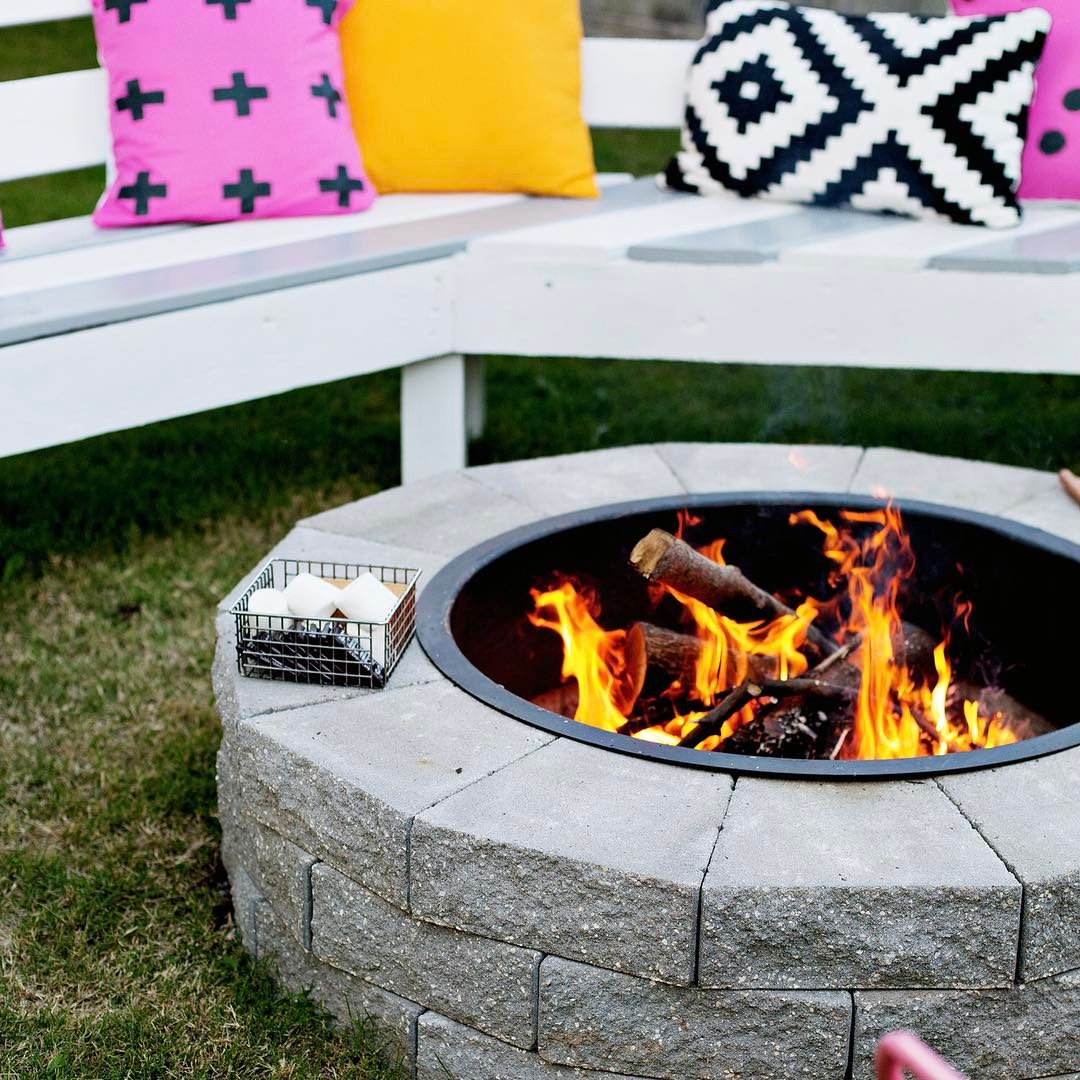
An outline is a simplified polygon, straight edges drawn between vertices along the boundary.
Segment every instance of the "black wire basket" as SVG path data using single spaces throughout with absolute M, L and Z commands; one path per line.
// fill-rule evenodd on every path
M 230 612 L 235 616 L 238 669 L 243 676 L 288 682 L 379 689 L 385 686 L 415 632 L 416 585 L 421 573 L 418 569 L 364 564 L 287 559 L 273 559 L 260 569 Z M 284 589 L 296 575 L 308 573 L 343 587 L 368 571 L 399 597 L 386 623 L 366 623 L 340 616 L 318 619 L 249 613 L 248 599 L 259 589 Z

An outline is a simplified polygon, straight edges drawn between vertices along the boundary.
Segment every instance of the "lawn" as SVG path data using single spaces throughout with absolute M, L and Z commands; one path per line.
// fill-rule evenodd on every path
M 356 1077 L 377 1080 L 395 1075 L 369 1031 L 333 1032 L 317 1009 L 303 999 L 281 998 L 234 941 L 219 855 L 212 766 L 219 733 L 209 685 L 214 603 L 300 516 L 397 482 L 397 376 L 388 374 L 348 381 L 0 462 L 0 1077 Z M 765 440 L 889 444 L 1048 468 L 1080 462 L 1080 400 L 1076 380 L 1044 376 L 997 376 L 491 358 L 489 431 L 471 450 L 475 462 L 661 439 Z M 92 63 L 93 47 L 84 22 L 5 33 L 0 79 Z M 99 169 L 42 182 L 0 185 L 0 202 L 9 225 L 88 211 L 101 187 Z M 596 133 L 600 167 L 646 173 L 661 164 L 673 141 L 669 132 L 632 136 Z

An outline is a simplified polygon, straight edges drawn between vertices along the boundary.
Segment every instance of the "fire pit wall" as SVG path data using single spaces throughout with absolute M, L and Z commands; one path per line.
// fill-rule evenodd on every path
M 214 676 L 224 733 L 218 768 L 224 854 L 242 940 L 293 990 L 307 989 L 342 1020 L 369 1014 L 423 1080 L 622 1077 L 867 1078 L 876 1037 L 895 1026 L 915 1028 L 977 1080 L 1020 1080 L 1080 1074 L 1080 749 L 995 769 L 920 781 L 837 783 L 740 778 L 626 757 L 527 726 L 471 698 L 441 675 L 414 643 L 385 691 L 349 691 L 266 683 L 237 676 L 228 598 L 221 610 Z M 1080 517 L 1047 474 L 878 449 L 705 446 L 678 444 L 478 468 L 378 495 L 303 522 L 275 551 L 287 556 L 409 564 L 431 575 L 452 556 L 502 531 L 557 513 L 633 498 L 735 488 L 869 492 L 882 486 L 897 495 L 993 512 L 1080 541 Z

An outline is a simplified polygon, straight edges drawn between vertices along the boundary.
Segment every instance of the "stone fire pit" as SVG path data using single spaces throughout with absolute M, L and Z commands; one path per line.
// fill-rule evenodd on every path
M 242 678 L 237 674 L 230 598 L 222 605 L 214 677 L 224 732 L 218 771 L 224 854 L 242 940 L 293 989 L 308 989 L 340 1018 L 371 1014 L 424 1080 L 663 1078 L 867 1078 L 874 1041 L 887 1029 L 913 1027 L 976 1080 L 1029 1080 L 1080 1075 L 1080 749 L 995 769 L 925 780 L 842 784 L 738 777 L 634 759 L 534 729 L 475 700 L 447 680 L 413 643 L 384 692 L 305 687 Z M 882 449 L 670 444 L 476 468 L 374 496 L 302 522 L 273 554 L 416 566 L 429 578 L 451 557 L 499 533 L 549 515 L 635 498 L 734 489 L 889 493 L 998 514 L 1080 542 L 1080 516 L 1049 474 Z

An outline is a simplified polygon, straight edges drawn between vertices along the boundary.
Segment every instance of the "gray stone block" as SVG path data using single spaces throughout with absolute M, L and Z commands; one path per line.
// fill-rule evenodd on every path
M 561 739 L 465 789 L 417 817 L 412 830 L 410 865 L 410 901 L 412 913 L 447 925 L 617 969 L 677 983 L 692 982 L 695 964 L 699 889 L 731 791 L 731 778 L 626 757 Z
M 1076 543 L 1080 543 L 1080 511 L 1073 500 L 1059 487 L 1010 507 L 1004 512 L 1004 516 Z
M 976 987 L 1009 985 L 1014 977 L 1022 888 L 990 848 L 932 782 L 839 784 L 739 779 L 704 885 L 699 978 L 702 985 L 716 987 Z
M 515 1048 L 433 1012 L 427 1012 L 421 1017 L 418 1027 L 417 1080 L 591 1080 L 639 1080 L 625 1075 L 608 1072 L 602 1074 L 554 1065 L 543 1061 L 536 1053 Z
M 1080 972 L 1022 985 L 1010 989 L 978 991 L 860 991 L 855 994 L 855 1029 L 854 1080 L 873 1080 L 872 1055 L 877 1040 L 888 1031 L 903 1027 L 914 1031 L 973 1080 L 1014 1080 L 1018 1077 L 1048 1077 L 1080 1071 Z
M 386 1041 L 385 1054 L 390 1060 L 405 1062 L 411 1070 L 415 1060 L 417 1019 L 425 1011 L 418 1005 L 322 962 L 299 945 L 277 917 L 268 903 L 264 902 L 257 906 L 255 914 L 259 960 L 264 961 L 281 986 L 291 993 L 307 994 L 330 1013 L 340 1025 L 347 1027 L 363 1021 L 371 1023 Z
M 246 719 L 238 730 L 238 754 L 245 805 L 259 821 L 404 909 L 407 905 L 407 839 L 412 818 L 425 809 L 548 742 L 552 737 L 509 720 L 445 682 L 382 692 L 349 700 Z
M 1024 885 L 1024 909 L 1020 953 L 1020 976 L 1028 981 L 1080 967 L 1080 813 L 1080 750 L 1071 750 L 998 769 L 942 777 L 938 782 Z
M 321 863 L 312 870 L 313 897 L 312 950 L 319 959 L 393 993 L 433 1009 L 512 1044 L 528 1048 L 535 1043 L 536 982 L 540 953 L 417 921 L 329 867 Z
M 229 815 L 223 824 L 222 847 L 224 858 L 243 867 L 261 896 L 268 902 L 278 918 L 299 943 L 306 947 L 310 946 L 310 871 L 315 859 L 300 847 L 281 837 L 244 812 Z
M 847 492 L 863 453 L 860 447 L 725 443 L 670 443 L 657 446 L 656 450 L 690 492 L 772 491 Z
M 652 497 L 683 494 L 685 489 L 659 454 L 651 446 L 635 446 L 496 464 L 470 469 L 468 474 L 472 479 L 546 515 L 555 515 L 605 504 Z
M 243 867 L 231 854 L 223 851 L 223 860 L 229 877 L 234 921 L 238 937 L 245 948 L 254 955 L 257 951 L 256 936 L 256 910 L 259 904 L 264 903 L 264 899 Z
M 673 987 L 548 956 L 542 963 L 540 985 L 539 1056 L 556 1063 L 603 1070 L 621 1070 L 674 1080 L 791 1080 L 796 1077 L 840 1080 L 847 1066 L 851 1011 L 850 994 L 832 991 L 718 991 Z
M 890 496 L 927 501 L 989 513 L 999 513 L 1026 500 L 1053 490 L 1058 481 L 1051 473 L 993 463 L 931 455 L 889 448 L 871 448 L 866 451 L 849 489 L 856 493 L 877 494 L 883 491 Z
M 481 484 L 464 472 L 448 472 L 402 487 L 394 488 L 304 520 L 301 525 L 342 535 L 372 538 L 388 545 L 404 545 L 417 550 L 453 556 L 498 534 L 535 520 L 541 516 L 536 510 Z

